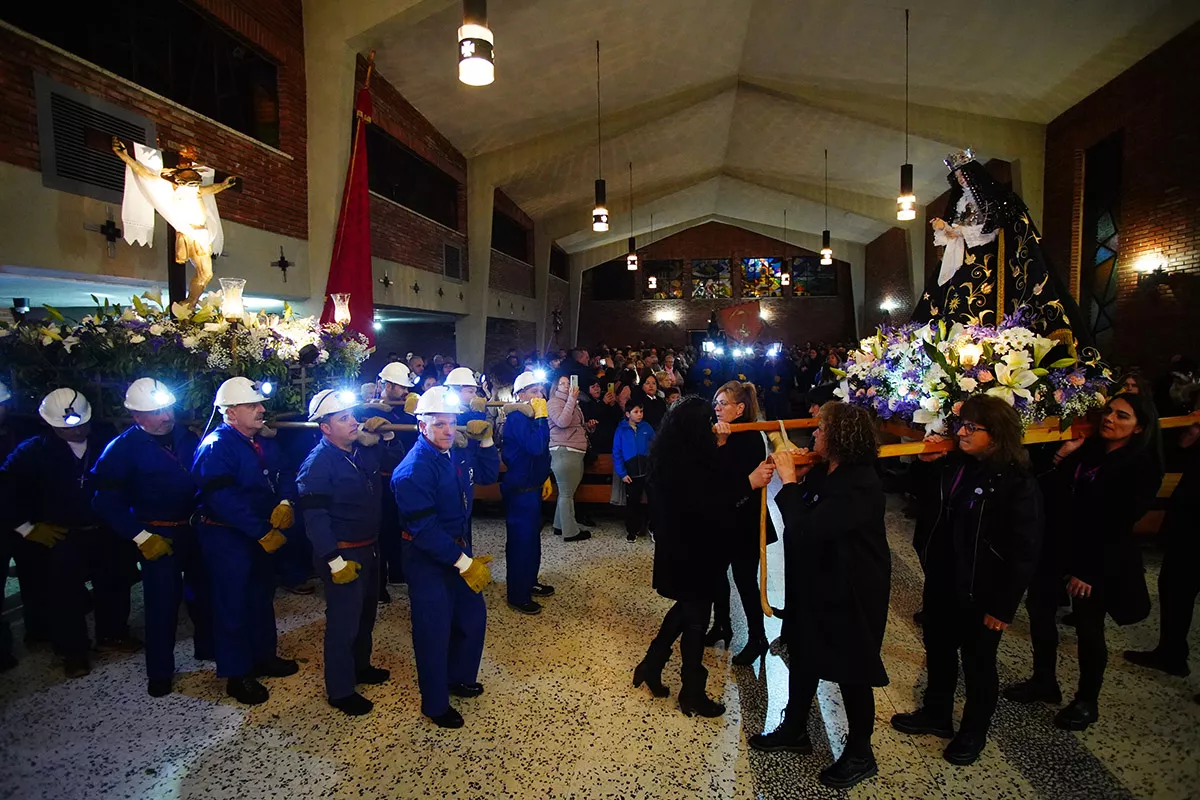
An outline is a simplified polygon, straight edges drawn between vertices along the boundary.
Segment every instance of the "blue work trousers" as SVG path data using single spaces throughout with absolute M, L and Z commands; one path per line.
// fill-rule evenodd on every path
M 532 490 L 520 492 L 503 491 L 506 514 L 507 599 L 509 603 L 516 605 L 528 604 L 532 599 L 531 590 L 537 580 L 541 558 L 541 531 L 542 527 L 541 506 L 541 486 Z
M 210 660 L 215 656 L 210 585 L 195 531 L 189 525 L 166 527 L 147 525 L 147 530 L 170 539 L 173 553 L 150 561 L 143 558 L 141 564 L 146 626 L 145 649 L 147 677 L 151 680 L 169 679 L 175 672 L 174 650 L 180 603 L 185 602 L 194 627 L 194 651 L 197 659 Z
M 360 563 L 357 579 L 341 585 L 333 582 L 327 561 L 318 561 L 316 567 L 324 584 L 326 603 L 326 624 L 324 638 L 325 684 L 328 698 L 335 700 L 345 698 L 355 692 L 358 673 L 370 666 L 378 596 L 378 557 L 375 544 L 344 549 L 339 552 L 345 560 Z
M 210 580 L 218 677 L 228 678 L 252 675 L 255 664 L 265 662 L 276 655 L 277 639 L 273 601 L 275 580 L 270 557 L 258 542 L 233 528 L 201 523 L 198 528 L 198 538 Z

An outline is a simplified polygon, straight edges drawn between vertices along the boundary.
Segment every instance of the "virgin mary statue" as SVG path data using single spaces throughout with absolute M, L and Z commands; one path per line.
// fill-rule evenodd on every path
M 968 149 L 945 158 L 951 190 L 947 203 L 946 219 L 933 218 L 934 244 L 943 248 L 939 272 L 932 285 L 928 285 L 911 318 L 915 321 L 943 320 L 971 325 L 998 325 L 1006 316 L 1019 315 L 1024 325 L 1069 347 L 1090 345 L 1084 320 L 1071 294 L 1048 262 L 1040 245 L 1040 236 L 1022 199 L 995 181 Z

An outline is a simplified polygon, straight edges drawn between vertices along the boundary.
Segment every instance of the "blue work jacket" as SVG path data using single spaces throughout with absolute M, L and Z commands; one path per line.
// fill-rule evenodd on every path
M 502 487 L 507 491 L 518 491 L 540 489 L 550 474 L 549 431 L 547 418 L 534 419 L 517 412 L 507 415 L 504 426 L 503 459 L 507 469 L 501 476 Z
M 99 525 L 101 521 L 92 506 L 93 487 L 91 477 L 91 467 L 109 442 L 109 437 L 94 427 L 87 440 L 88 446 L 82 458 L 77 458 L 67 443 L 51 432 L 26 439 L 9 456 L 0 469 L 0 486 L 4 487 L 0 501 L 5 527 L 10 529 L 28 522 L 33 523 L 45 522 L 70 529 L 90 528 Z
M 379 536 L 381 506 L 379 500 L 379 446 L 353 445 L 349 453 L 322 438 L 300 467 L 297 477 L 298 505 L 303 513 L 306 532 L 312 544 L 314 554 L 327 561 L 335 557 L 339 549 L 338 542 L 358 543 L 371 541 Z
M 199 442 L 198 437 L 184 426 L 176 425 L 170 435 L 171 449 L 167 449 L 152 435 L 134 424 L 110 443 L 92 468 L 93 483 L 96 493 L 92 501 L 93 508 L 113 530 L 123 537 L 132 539 L 146 528 L 148 522 L 187 522 L 195 512 L 197 484 L 190 471 Z
M 259 437 L 251 440 L 224 422 L 200 443 L 192 470 L 199 487 L 199 508 L 202 520 L 236 529 L 257 541 L 270 532 L 270 514 L 282 499 L 296 500 L 295 482 L 281 475 L 282 468 L 279 450 L 272 440 Z M 261 448 L 261 454 L 254 449 L 254 442 Z

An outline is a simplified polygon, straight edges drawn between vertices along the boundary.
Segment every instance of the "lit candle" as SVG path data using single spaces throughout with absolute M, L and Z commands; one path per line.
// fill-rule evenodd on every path
M 223 317 L 228 321 L 241 320 L 245 313 L 243 294 L 246 280 L 238 278 L 220 278 L 219 282 L 222 289 L 221 312 Z
M 970 368 L 977 365 L 982 355 L 982 347 L 974 343 L 968 343 L 958 347 L 959 363 L 962 368 Z
M 351 293 L 335 293 L 330 296 L 334 306 L 334 322 L 345 326 L 351 322 L 350 301 Z

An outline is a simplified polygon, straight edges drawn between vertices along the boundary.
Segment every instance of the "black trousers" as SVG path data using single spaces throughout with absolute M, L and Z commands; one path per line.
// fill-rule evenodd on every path
M 952 716 L 955 691 L 957 686 L 960 653 L 965 682 L 966 700 L 961 729 L 985 736 L 996 707 L 999 693 L 997 662 L 997 650 L 1002 632 L 989 630 L 983 625 L 984 612 L 973 604 L 961 605 L 954 597 L 934 598 L 927 593 L 924 601 L 925 619 L 922 630 L 926 653 L 928 681 L 924 697 L 924 707 L 935 715 L 948 719 Z
M 747 617 L 747 626 L 750 642 L 765 638 L 765 623 L 760 601 L 759 580 L 759 552 L 757 546 L 752 551 L 736 553 L 731 563 L 734 585 L 737 590 Z M 731 613 L 731 598 L 727 572 L 724 578 L 725 589 L 719 593 L 714 605 L 714 627 L 730 627 Z
M 1078 645 L 1080 675 L 1077 698 L 1096 703 L 1101 689 L 1108 658 L 1104 627 L 1106 614 L 1102 590 L 1094 589 L 1090 597 L 1077 597 L 1072 599 Z M 1061 587 L 1054 577 L 1039 575 L 1029 589 L 1026 604 L 1030 619 L 1030 629 L 1034 666 L 1034 679 L 1057 683 L 1057 649 L 1059 640 L 1056 616 Z
M 703 639 L 709 619 L 712 604 L 708 602 L 679 600 L 675 603 L 665 616 L 658 633 L 652 641 L 646 654 L 645 662 L 651 674 L 659 674 L 669 659 L 676 640 L 680 638 L 682 695 L 686 696 L 704 692 L 708 673 L 702 664 L 704 646 Z
M 646 486 L 646 477 L 631 477 L 631 482 L 625 485 L 626 495 L 625 517 L 626 531 L 630 534 L 639 535 L 645 527 L 646 521 L 646 513 L 645 506 L 642 502 Z
M 874 690 L 868 685 L 839 683 L 849 726 L 849 734 L 846 744 L 846 753 L 860 757 L 868 757 L 872 755 L 871 740 L 875 718 Z M 787 720 L 806 721 L 816 695 L 819 681 L 818 677 L 797 664 L 793 664 L 789 672 L 789 700 L 786 713 Z
M 92 583 L 95 618 L 95 635 L 98 640 L 119 638 L 127 635 L 130 610 L 130 584 L 127 561 L 131 544 L 117 539 L 111 532 L 103 530 L 71 531 L 50 550 L 49 570 L 50 604 L 52 615 L 52 635 L 55 651 L 61 656 L 71 658 L 86 657 L 91 644 L 86 623 L 88 600 L 85 582 L 90 578 Z
M 1200 532 L 1194 524 L 1185 528 L 1172 530 L 1168 538 L 1158 583 L 1160 603 L 1160 636 L 1158 650 L 1167 659 L 1185 664 L 1189 658 L 1188 636 L 1194 613 L 1195 604 L 1200 593 Z

